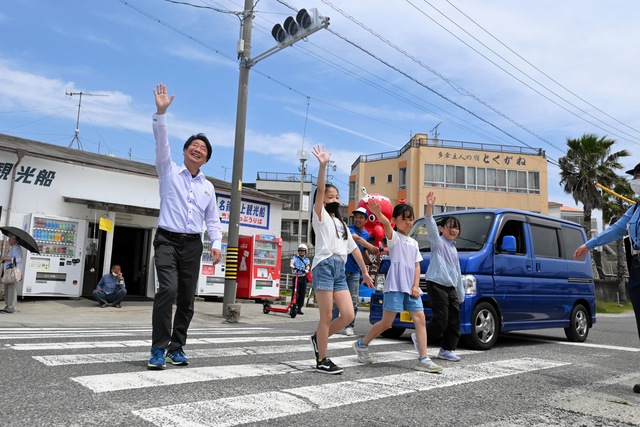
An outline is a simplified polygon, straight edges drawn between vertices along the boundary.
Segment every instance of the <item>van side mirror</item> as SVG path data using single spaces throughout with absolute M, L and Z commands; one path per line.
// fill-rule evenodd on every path
M 506 252 L 510 254 L 515 254 L 516 252 L 516 241 L 514 236 L 504 236 L 502 241 L 502 245 L 500 246 L 500 250 Z

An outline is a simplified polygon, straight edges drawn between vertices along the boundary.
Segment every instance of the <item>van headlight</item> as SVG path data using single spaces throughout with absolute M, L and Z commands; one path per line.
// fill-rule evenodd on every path
M 378 274 L 375 281 L 375 286 L 377 291 L 381 292 L 384 290 L 385 280 L 385 275 L 383 274 Z
M 474 275 L 468 274 L 470 275 L 462 275 L 462 282 L 464 291 L 466 295 L 475 295 L 477 292 L 477 283 L 476 279 Z

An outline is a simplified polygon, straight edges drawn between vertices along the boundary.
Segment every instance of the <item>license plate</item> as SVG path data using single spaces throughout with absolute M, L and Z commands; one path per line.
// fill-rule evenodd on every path
M 405 311 L 400 314 L 400 320 L 403 322 L 409 322 L 413 323 L 413 321 L 409 312 L 407 311 Z

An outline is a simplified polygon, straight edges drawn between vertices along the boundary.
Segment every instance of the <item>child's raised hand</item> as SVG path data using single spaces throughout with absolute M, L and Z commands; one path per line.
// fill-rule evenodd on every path
M 432 206 L 435 204 L 436 200 L 436 198 L 433 192 L 429 192 L 426 197 L 427 204 Z
M 322 149 L 320 149 L 320 145 L 318 143 L 317 147 L 312 147 L 312 151 L 314 155 L 318 160 L 321 166 L 322 165 L 326 165 L 328 162 L 330 158 L 332 153 L 330 152 L 327 154 L 325 150 L 325 146 L 323 144 Z
M 370 198 L 367 203 L 368 209 L 371 212 L 378 218 L 380 218 L 381 212 L 381 207 L 378 201 L 372 198 Z

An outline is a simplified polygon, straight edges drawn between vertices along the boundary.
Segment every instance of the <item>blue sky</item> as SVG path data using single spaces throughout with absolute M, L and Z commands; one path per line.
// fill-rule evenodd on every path
M 440 139 L 528 146 L 544 149 L 554 161 L 562 156 L 567 137 L 578 137 L 587 131 L 617 139 L 617 148 L 637 152 L 640 141 L 640 84 L 637 78 L 640 67 L 638 18 L 640 6 L 637 2 L 555 1 L 458 0 L 358 1 L 287 0 L 292 8 L 317 8 L 332 20 L 329 28 L 418 81 L 414 81 L 328 31 L 323 30 L 257 64 L 250 76 L 244 182 L 254 182 L 258 171 L 297 172 L 296 149 L 325 143 L 337 162 L 335 181 L 346 201 L 349 168 L 358 156 L 402 148 L 412 133 L 427 133 L 439 123 Z M 78 97 L 65 97 L 65 91 L 106 94 L 110 97 L 83 97 L 79 136 L 86 151 L 109 153 L 151 163 L 154 157 L 150 118 L 155 109 L 152 89 L 161 81 L 176 98 L 169 111 L 169 133 L 176 163 L 182 163 L 181 146 L 191 133 L 206 132 L 214 146 L 214 155 L 203 171 L 209 176 L 231 179 L 239 68 L 233 60 L 240 29 L 237 15 L 158 0 L 126 0 L 146 15 L 118 0 L 51 1 L 21 0 L 0 4 L 0 132 L 68 147 L 76 126 Z M 270 34 L 271 27 L 295 12 L 276 0 L 260 0 L 255 8 L 252 57 L 276 45 Z M 549 164 L 549 199 L 574 207 L 573 200 L 559 189 L 558 169 Z M 191 4 L 231 11 L 242 10 L 243 1 L 186 0 Z M 486 123 L 441 97 L 445 97 L 495 126 Z M 625 168 L 635 165 L 640 159 L 636 157 L 625 159 Z M 317 171 L 317 162 L 312 158 L 309 171 Z

